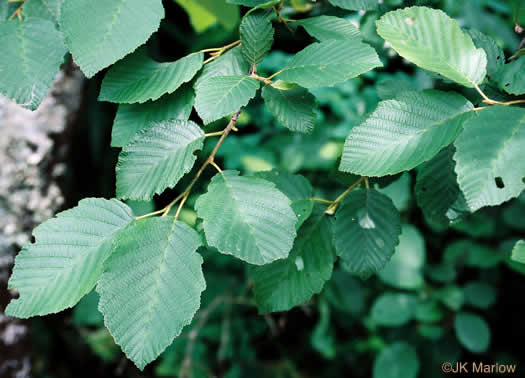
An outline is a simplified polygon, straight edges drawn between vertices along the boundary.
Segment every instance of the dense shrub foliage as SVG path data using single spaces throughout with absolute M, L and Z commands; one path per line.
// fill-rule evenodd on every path
M 158 0 L 30 0 L 14 3 L 3 0 L 0 4 L 0 92 L 32 111 L 39 106 L 64 60 L 72 60 L 89 79 L 101 80 L 98 101 L 118 104 L 111 135 L 111 146 L 120 149 L 116 170 L 115 199 L 87 198 L 34 229 L 34 240 L 20 251 L 8 285 L 20 294 L 5 310 L 8 315 L 23 318 L 56 313 L 75 306 L 73 321 L 88 330 L 88 341 L 103 358 L 114 359 L 113 340 L 140 370 L 162 355 L 155 369 L 157 375 L 205 376 L 218 372 L 228 377 L 263 376 L 340 376 L 351 369 L 358 376 L 407 378 L 440 376 L 442 362 L 461 360 L 462 353 L 483 354 L 490 350 L 493 337 L 487 315 L 503 293 L 497 289 L 507 271 L 525 272 L 525 196 L 525 52 L 518 38 L 525 25 L 525 5 L 522 1 L 282 0 L 175 0 L 188 15 L 194 30 L 188 43 L 181 36 L 182 26 L 170 22 L 168 10 L 176 5 Z M 254 373 L 261 360 L 258 342 L 272 336 L 281 362 Z M 285 352 L 277 340 L 290 337 L 298 337 L 294 352 Z M 313 353 L 320 359 L 335 361 L 322 370 L 305 360 Z M 295 313 L 304 311 L 304 325 L 294 326 Z

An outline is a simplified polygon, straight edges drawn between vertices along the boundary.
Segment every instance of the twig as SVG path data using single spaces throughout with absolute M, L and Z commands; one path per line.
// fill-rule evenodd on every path
M 331 205 L 326 209 L 325 214 L 329 215 L 333 215 L 335 212 L 340 202 L 356 187 L 364 180 L 367 178 L 363 176 L 363 177 L 360 178 L 346 190 L 334 201 L 332 205 Z

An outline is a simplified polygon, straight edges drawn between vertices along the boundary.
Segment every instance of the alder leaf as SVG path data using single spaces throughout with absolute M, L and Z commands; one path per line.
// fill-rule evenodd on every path
M 31 18 L 39 18 L 46 19 L 54 23 L 54 24 L 58 24 L 60 14 L 60 10 L 63 2 L 63 0 L 26 0 L 22 10 L 24 17 Z
M 307 133 L 312 133 L 316 118 L 316 109 L 318 106 L 315 97 L 307 90 L 298 86 L 288 90 L 283 90 L 267 85 L 262 89 L 262 96 L 267 107 L 281 124 L 292 131 Z
M 274 183 L 277 189 L 287 196 L 291 201 L 291 207 L 296 215 L 297 217 L 296 230 L 306 221 L 311 214 L 313 209 L 313 202 L 311 198 L 313 195 L 313 189 L 309 181 L 304 176 L 296 174 L 292 174 L 286 171 L 278 170 L 255 172 L 255 176 Z
M 499 70 L 505 63 L 505 55 L 502 49 L 493 38 L 486 35 L 475 29 L 471 29 L 466 31 L 472 39 L 476 47 L 484 49 L 487 56 L 487 79 L 489 76 L 491 77 L 496 74 Z
M 164 9 L 161 0 L 106 0 L 102 1 L 82 0 L 65 0 L 60 13 L 60 29 L 75 62 L 89 79 L 100 71 L 126 56 L 148 40 L 152 33 L 158 29 L 162 18 L 164 18 Z
M 194 84 L 194 88 L 198 88 L 201 84 L 206 82 L 213 77 L 222 76 L 239 76 L 246 75 L 250 69 L 250 64 L 244 60 L 241 51 L 241 47 L 235 47 L 225 53 L 215 60 L 205 65 Z
M 126 355 L 142 370 L 147 364 L 157 358 L 191 320 L 200 306 L 200 296 L 206 286 L 202 270 L 202 257 L 195 252 L 202 242 L 198 233 L 182 222 L 176 221 L 171 217 L 157 217 L 138 221 L 119 234 L 114 251 L 104 265 L 104 272 L 96 289 L 100 295 L 99 310 L 104 314 L 104 322 L 117 344 L 121 346 Z
M 314 294 L 318 294 L 323 289 L 325 283 L 331 276 L 335 257 L 335 253 L 332 243 L 332 218 L 324 214 L 324 209 L 318 206 L 314 214 L 302 226 L 288 258 L 276 261 L 270 264 L 253 268 L 250 273 L 253 283 L 253 288 L 256 302 L 260 313 L 265 313 L 281 311 L 286 311 L 310 299 Z
M 195 109 L 206 125 L 212 122 L 237 111 L 242 107 L 247 105 L 252 98 L 255 97 L 256 93 L 259 88 L 259 82 L 248 76 L 218 76 L 210 78 L 206 81 L 201 83 L 196 89 Z
M 306 88 L 332 86 L 362 74 L 374 68 L 383 66 L 373 48 L 357 39 L 350 39 L 348 40 L 329 40 L 318 43 L 313 43 L 292 57 L 292 59 L 279 75 L 280 79 L 296 83 Z
M 103 263 L 112 251 L 112 240 L 117 232 L 123 229 L 134 220 L 131 209 L 123 203 L 113 199 L 88 198 L 80 201 L 77 207 L 62 212 L 34 229 L 35 242 L 26 244 L 16 258 L 12 276 L 9 281 L 9 287 L 18 290 L 20 297 L 11 301 L 6 310 L 7 315 L 22 318 L 55 313 L 74 306 L 81 298 L 92 290 L 103 271 Z
M 295 24 L 303 27 L 308 33 L 319 41 L 334 40 L 360 39 L 359 29 L 346 19 L 332 16 L 319 16 L 307 18 L 302 20 L 298 20 Z
M 376 23 L 378 34 L 387 41 L 398 54 L 419 66 L 427 70 L 438 73 L 449 79 L 470 88 L 480 84 L 486 76 L 487 57 L 485 51 L 481 48 L 476 48 L 470 36 L 461 30 L 457 22 L 442 11 L 425 7 L 411 7 L 385 13 Z
M 0 22 L 0 38 L 2 45 L 0 76 L 0 92 L 25 108 L 32 110 L 36 110 L 48 92 L 56 76 L 67 52 L 61 37 L 52 22 L 42 19 L 33 18 L 20 22 L 16 20 L 4 22 Z
M 255 65 L 259 64 L 270 50 L 274 39 L 274 30 L 268 14 L 264 13 L 253 13 L 244 17 L 239 29 L 241 42 L 241 51 L 244 58 L 250 65 Z
M 103 80 L 99 100 L 120 103 L 143 103 L 149 100 L 157 100 L 166 93 L 170 94 L 177 90 L 184 83 L 190 81 L 201 68 L 203 64 L 203 53 L 196 53 L 188 55 L 174 62 L 159 63 L 147 56 L 146 48 L 142 48 L 110 68 Z
M 334 229 L 334 239 L 337 255 L 341 257 L 344 269 L 363 278 L 367 278 L 382 269 L 390 259 L 394 253 L 395 248 L 398 244 L 401 231 L 400 216 L 391 199 L 375 190 L 354 190 L 345 198 L 337 211 Z
M 498 205 L 519 195 L 525 187 L 525 151 L 523 147 L 525 142 L 525 109 L 517 107 L 492 106 L 476 112 L 475 116 L 465 122 L 463 131 L 455 142 L 456 150 L 454 157 L 456 164 L 455 170 L 458 176 L 459 185 L 472 212 L 486 206 Z
M 225 171 L 214 176 L 209 184 L 207 193 L 199 197 L 195 205 L 198 216 L 203 219 L 203 228 L 209 245 L 216 248 L 222 253 L 232 255 L 251 264 L 260 265 L 266 264 L 276 260 L 286 258 L 291 250 L 296 234 L 295 225 L 298 220 L 290 205 L 290 200 L 270 182 L 259 178 L 239 176 L 239 171 Z
M 513 61 L 504 65 L 495 75 L 494 80 L 498 83 L 498 87 L 502 90 L 510 94 L 519 95 L 525 94 L 525 57 L 521 57 Z
M 461 116 L 473 109 L 472 104 L 459 94 L 434 90 L 426 90 L 422 92 L 403 92 L 394 99 L 380 102 L 376 110 L 370 114 L 363 124 L 353 128 L 346 139 L 340 166 L 341 171 L 367 176 L 379 176 L 390 175 L 409 170 L 430 159 L 434 156 L 444 147 L 453 142 L 461 130 L 462 124 L 471 113 Z
M 374 10 L 378 7 L 379 1 L 377 0 L 329 0 L 330 3 L 335 6 L 348 10 Z
M 440 225 L 447 226 L 450 222 L 451 211 L 454 213 L 462 211 L 458 208 L 458 203 L 463 203 L 464 199 L 457 182 L 457 176 L 454 170 L 456 164 L 452 158 L 455 150 L 452 145 L 441 151 L 432 159 L 422 165 L 417 174 L 417 179 L 415 187 L 415 194 L 417 202 L 427 219 Z
M 204 133 L 198 125 L 191 121 L 175 120 L 153 123 L 151 127 L 143 130 L 136 135 L 129 144 L 125 146 L 120 154 L 116 169 L 117 179 L 117 198 L 143 200 L 149 200 L 156 194 L 162 193 L 165 189 L 174 187 L 183 175 L 190 171 L 196 159 L 194 152 L 202 148 L 204 139 Z
M 194 101 L 194 93 L 190 85 L 184 85 L 173 93 L 165 95 L 155 101 L 151 101 L 141 104 L 120 104 L 114 122 L 112 130 L 111 146 L 116 147 L 122 147 L 129 143 L 140 130 L 148 128 L 155 122 L 177 119 L 188 121 L 192 110 Z

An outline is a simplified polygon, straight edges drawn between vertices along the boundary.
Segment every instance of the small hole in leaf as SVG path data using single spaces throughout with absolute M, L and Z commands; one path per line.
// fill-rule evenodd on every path
M 500 58 L 500 56 L 497 56 L 496 59 L 499 60 Z
M 507 83 L 506 82 L 505 87 L 507 87 L 511 84 L 509 83 Z
M 504 183 L 502 178 L 500 177 L 496 177 L 495 179 L 495 183 L 497 187 L 501 189 L 504 188 Z
M 525 185 L 525 177 L 522 178 L 522 183 L 524 183 Z

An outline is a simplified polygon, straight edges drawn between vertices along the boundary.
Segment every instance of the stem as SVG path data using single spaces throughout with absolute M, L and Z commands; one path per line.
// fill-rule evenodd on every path
M 367 190 L 370 189 L 369 181 L 368 177 L 365 177 L 365 186 Z
M 208 137 L 219 136 L 223 134 L 224 132 L 223 130 L 221 131 L 209 133 L 207 133 L 203 136 Z
M 203 64 L 207 64 L 207 63 L 211 62 L 219 57 L 225 52 L 230 49 L 240 44 L 241 42 L 242 41 L 238 40 L 234 42 L 225 46 L 218 48 L 213 48 L 201 50 L 200 52 L 210 52 L 212 56 L 206 60 L 205 60 Z
M 329 215 L 333 215 L 335 212 L 340 202 L 356 187 L 364 180 L 367 178 L 363 176 L 363 177 L 360 178 L 353 184 L 334 201 L 333 201 L 332 205 L 329 206 L 325 212 L 325 214 Z
M 209 163 L 222 175 L 223 173 L 221 168 L 213 161 Z
M 281 70 L 277 72 L 268 77 L 267 80 L 271 80 L 272 79 L 284 71 L 282 70 Z
M 265 83 L 267 85 L 271 85 L 272 83 L 270 79 L 269 78 L 265 78 L 260 76 L 255 73 L 253 73 L 249 76 L 259 81 L 261 81 Z
M 180 203 L 175 215 L 175 220 L 177 220 L 184 205 L 189 196 L 190 192 L 188 189 L 186 192 L 185 190 L 185 194 L 183 197 L 181 202 Z
M 21 16 L 22 9 L 25 3 L 25 0 L 23 0 L 22 4 L 18 7 L 14 13 L 8 18 L 9 21 L 15 18 L 15 16 L 20 20 L 18 21 L 22 21 L 22 14 Z
M 493 100 L 488 97 L 475 83 L 474 87 L 483 98 L 483 103 L 490 105 L 495 105 L 508 106 L 516 104 L 525 103 L 525 99 L 516 100 L 504 102 Z M 479 111 L 479 108 L 474 109 Z
M 323 203 L 332 204 L 335 202 L 333 201 L 320 198 L 309 198 L 310 201 L 320 202 Z
M 481 90 L 477 84 L 474 84 L 474 87 L 481 96 L 483 97 L 484 101 L 491 101 L 485 93 Z

